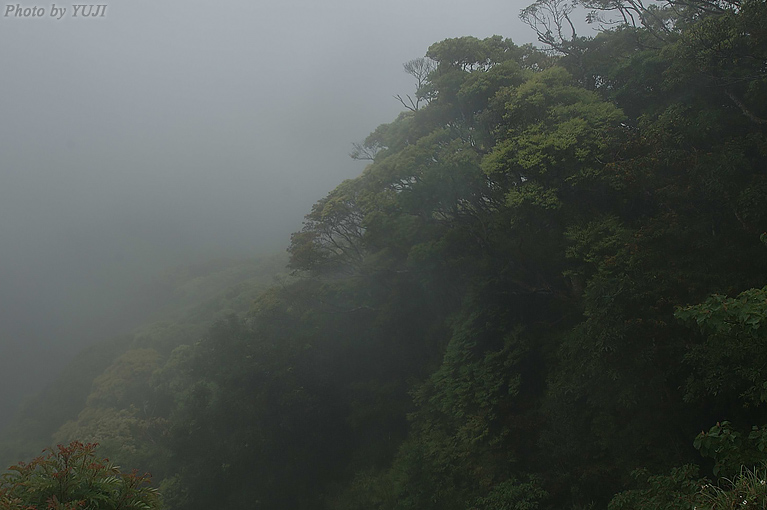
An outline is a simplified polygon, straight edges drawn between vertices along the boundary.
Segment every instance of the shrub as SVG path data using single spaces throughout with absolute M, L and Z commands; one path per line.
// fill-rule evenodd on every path
M 161 508 L 161 501 L 157 491 L 149 486 L 149 474 L 140 475 L 135 471 L 129 474 L 121 473 L 119 468 L 105 459 L 98 459 L 95 453 L 96 444 L 85 444 L 75 441 L 66 446 L 60 445 L 53 449 L 45 450 L 43 455 L 27 463 L 21 462 L 11 467 L 0 478 L 0 510 L 153 510 Z

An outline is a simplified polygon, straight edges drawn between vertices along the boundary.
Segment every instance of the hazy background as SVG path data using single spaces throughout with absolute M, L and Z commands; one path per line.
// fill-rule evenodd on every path
M 0 17 L 0 428 L 22 395 L 39 390 L 80 347 L 131 325 L 130 301 L 142 284 L 163 268 L 211 257 L 244 255 L 283 250 L 313 203 L 345 178 L 356 176 L 365 166 L 348 158 L 352 142 L 360 141 L 379 124 L 393 120 L 402 107 L 391 95 L 413 93 L 413 80 L 402 71 L 402 62 L 423 55 L 430 44 L 448 37 L 502 35 L 520 43 L 533 41 L 532 32 L 516 18 L 529 1 L 295 1 L 268 3 L 239 0 L 213 2 L 189 1 L 107 0 L 106 17 L 72 18 L 72 3 L 55 3 L 68 10 L 58 22 L 48 16 L 52 1 L 21 3 L 46 9 L 44 18 Z

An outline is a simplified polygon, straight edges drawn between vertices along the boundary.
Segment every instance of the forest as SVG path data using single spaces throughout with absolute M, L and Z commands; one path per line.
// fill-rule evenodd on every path
M 344 181 L 309 209 L 302 229 L 291 236 L 287 255 L 250 261 L 223 261 L 179 269 L 163 282 L 166 298 L 153 320 L 131 334 L 83 350 L 53 385 L 25 403 L 0 440 L 2 467 L 29 460 L 47 446 L 99 443 L 74 453 L 61 446 L 58 454 L 107 457 L 124 472 L 150 473 L 157 492 L 123 507 L 95 497 L 86 508 L 365 510 L 475 510 L 767 508 L 767 4 L 762 0 L 669 0 L 663 3 L 539 0 L 520 13 L 541 44 L 519 46 L 501 36 L 447 38 L 404 66 L 416 85 L 399 116 L 355 145 L 351 157 L 368 162 L 360 176 Z M 36 508 L 23 494 L 27 472 L 21 466 L 0 478 L 0 510 Z M 599 30 L 594 37 L 577 36 L 572 20 L 579 8 Z

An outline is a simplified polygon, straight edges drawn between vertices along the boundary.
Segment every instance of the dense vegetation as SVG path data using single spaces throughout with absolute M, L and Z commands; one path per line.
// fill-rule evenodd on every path
M 563 35 L 573 6 L 558 0 L 541 0 L 522 13 L 546 47 L 518 46 L 500 37 L 447 39 L 430 47 L 426 57 L 405 65 L 420 85 L 407 110 L 356 146 L 353 156 L 371 161 L 360 177 L 344 182 L 312 207 L 302 231 L 293 234 L 289 250 L 293 277 L 259 294 L 248 313 L 221 318 L 201 339 L 191 335 L 141 336 L 94 372 L 89 397 L 52 432 L 54 441 L 99 441 L 112 459 L 154 472 L 168 508 L 451 510 L 598 508 L 764 508 L 767 425 L 767 151 L 767 5 L 763 1 L 689 0 L 648 7 L 636 2 L 591 2 L 593 20 L 616 17 L 620 22 L 591 39 Z
M 0 510 L 76 510 L 80 509 L 95 510 L 153 510 L 160 507 L 160 500 L 157 490 L 147 486 L 149 479 L 148 475 L 140 475 L 136 472 L 129 474 L 121 473 L 119 469 L 107 459 L 98 459 L 95 453 L 96 445 L 73 442 L 67 446 L 60 445 L 54 450 L 48 451 L 47 455 L 35 458 L 28 464 L 23 462 L 13 466 L 0 479 Z

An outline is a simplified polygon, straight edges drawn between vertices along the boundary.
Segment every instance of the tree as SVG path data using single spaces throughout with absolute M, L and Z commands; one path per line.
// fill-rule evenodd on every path
M 9 468 L 0 478 L 0 510 L 75 510 L 79 509 L 94 510 L 150 510 L 162 508 L 160 497 L 157 490 L 148 486 L 150 479 L 149 474 L 139 475 L 135 472 L 128 474 L 121 473 L 119 468 L 105 459 L 98 459 L 95 453 L 96 445 L 73 442 L 66 446 L 60 445 L 48 451 L 47 455 L 37 457 L 27 464 L 22 462 Z
M 366 252 L 363 243 L 364 228 L 362 221 L 364 216 L 359 205 L 360 186 L 358 180 L 347 180 L 313 206 L 311 214 L 306 215 L 303 231 L 292 234 L 289 252 L 291 256 L 289 265 L 291 269 L 309 271 L 317 274 L 343 272 L 353 273 L 358 271 Z
M 399 94 L 394 96 L 404 107 L 411 111 L 417 111 L 422 101 L 428 102 L 432 97 L 428 94 L 424 93 L 423 88 L 427 83 L 429 74 L 436 69 L 436 62 L 427 57 L 421 57 L 408 61 L 402 65 L 406 73 L 412 76 L 416 79 L 416 87 L 415 100 L 408 93 L 406 102 Z
M 567 0 L 539 0 L 521 11 L 520 19 L 534 30 L 539 41 L 548 46 L 552 51 L 568 55 L 572 50 L 572 43 L 578 38 L 571 16 L 578 2 Z

